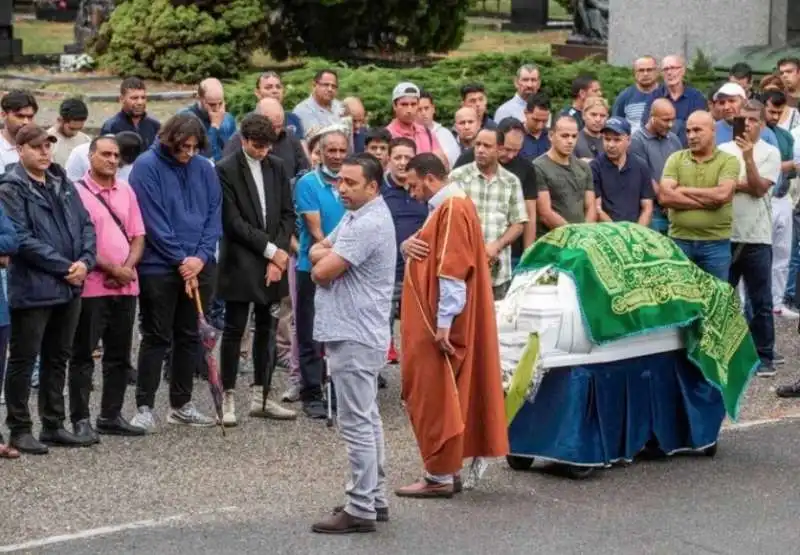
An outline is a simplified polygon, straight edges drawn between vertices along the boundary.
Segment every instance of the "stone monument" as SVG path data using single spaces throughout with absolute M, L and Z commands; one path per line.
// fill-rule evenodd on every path
M 13 0 L 0 0 L 0 64 L 9 64 L 19 60 L 22 55 L 22 40 L 14 38 L 13 25 Z
M 65 53 L 72 54 L 76 54 L 83 53 L 87 45 L 97 34 L 103 22 L 107 20 L 115 6 L 114 0 L 81 0 L 74 25 L 74 35 L 75 43 L 64 47 Z
M 790 37 L 800 35 L 800 4 L 797 0 L 671 0 L 657 2 L 635 0 L 610 0 L 609 61 L 616 65 L 630 65 L 639 55 L 650 54 L 659 59 L 669 54 L 681 54 L 690 62 L 700 51 L 713 60 L 718 61 L 743 47 L 780 49 L 786 46 Z
M 579 60 L 593 57 L 599 61 L 605 61 L 607 57 L 607 45 L 609 34 L 609 0 L 572 0 L 573 16 L 572 32 L 564 45 L 551 45 L 553 56 L 571 60 Z
M 503 25 L 503 30 L 514 31 L 535 31 L 547 28 L 549 17 L 549 4 L 548 0 L 511 0 L 510 22 Z

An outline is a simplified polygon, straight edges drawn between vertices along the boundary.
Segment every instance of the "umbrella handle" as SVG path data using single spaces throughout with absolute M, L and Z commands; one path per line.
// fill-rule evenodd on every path
M 196 308 L 199 315 L 204 315 L 199 287 L 193 288 L 193 298 L 195 302 Z

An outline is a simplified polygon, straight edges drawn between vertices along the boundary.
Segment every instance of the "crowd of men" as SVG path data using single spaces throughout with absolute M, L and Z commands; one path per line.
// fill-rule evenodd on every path
M 363 103 L 355 96 L 338 100 L 338 73 L 326 69 L 315 74 L 309 97 L 286 113 L 281 76 L 269 71 L 255 82 L 256 110 L 238 122 L 226 111 L 223 85 L 214 78 L 199 83 L 196 102 L 162 123 L 147 114 L 147 86 L 139 78 L 125 78 L 120 87 L 120 109 L 93 139 L 82 131 L 90 113 L 81 99 L 64 100 L 56 123 L 47 130 L 36 123 L 38 103 L 28 90 L 9 91 L 0 102 L 4 124 L 0 137 L 0 255 L 4 292 L 0 301 L 0 361 L 10 441 L 0 448 L 0 458 L 47 453 L 51 447 L 86 447 L 100 442 L 99 434 L 141 436 L 159 429 L 154 400 L 162 379 L 169 382 L 169 424 L 204 427 L 217 423 L 192 403 L 194 379 L 205 372 L 198 336 L 195 296 L 222 335 L 220 359 L 224 391 L 222 425 L 237 425 L 235 390 L 243 342 L 252 331 L 253 376 L 249 416 L 285 421 L 298 417 L 288 404 L 299 401 L 307 418 L 326 418 L 322 383 L 326 364 L 352 367 L 347 380 L 332 372 L 342 432 L 349 445 L 356 489 L 373 500 L 320 527 L 322 532 L 363 525 L 342 518 L 381 519 L 382 497 L 369 493 L 383 482 L 370 474 L 382 455 L 370 450 L 368 470 L 354 445 L 368 435 L 371 446 L 383 442 L 374 389 L 386 386 L 379 369 L 399 359 L 390 333 L 408 295 L 407 261 L 427 259 L 433 247 L 419 235 L 445 198 L 469 198 L 476 211 L 492 299 L 503 299 L 524 250 L 545 232 L 568 223 L 632 221 L 666 234 L 701 268 L 741 289 L 761 363 L 757 375 L 770 377 L 784 360 L 774 349 L 774 317 L 797 319 L 796 283 L 800 264 L 800 222 L 796 173 L 800 167 L 800 60 L 784 58 L 758 85 L 745 63 L 732 67 L 729 78 L 704 94 L 686 83 L 683 57 L 643 57 L 634 62 L 633 83 L 609 104 L 595 75 L 575 78 L 570 105 L 555 107 L 542 91 L 541 73 L 535 65 L 522 65 L 513 78 L 517 93 L 489 115 L 486 91 L 480 83 L 464 84 L 452 127 L 436 121 L 436 99 L 412 82 L 399 83 L 390 95 L 395 117 L 384 127 L 370 127 Z M 446 353 L 455 352 L 448 331 L 465 308 L 473 284 L 439 274 L 440 301 L 434 342 Z M 449 465 L 445 475 L 434 474 L 397 494 L 426 497 L 461 491 Z M 92 423 L 89 409 L 97 347 L 102 347 L 101 409 Z M 35 437 L 28 404 L 32 387 L 37 387 L 41 432 Z M 271 389 L 274 368 L 287 369 L 290 387 L 278 397 Z M 470 234 L 471 211 L 455 200 L 445 209 L 463 219 L 463 234 Z M 123 413 L 126 386 L 137 388 L 131 419 Z M 800 397 L 800 383 L 779 386 L 778 395 Z M 136 362 L 131 357 L 137 328 L 141 338 Z

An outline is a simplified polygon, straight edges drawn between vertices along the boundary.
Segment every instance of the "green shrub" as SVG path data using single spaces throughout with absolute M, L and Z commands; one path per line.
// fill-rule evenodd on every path
M 423 69 L 388 69 L 369 66 L 355 68 L 334 64 L 321 59 L 310 59 L 304 68 L 286 72 L 282 76 L 286 89 L 285 107 L 289 110 L 309 95 L 313 74 L 321 68 L 334 67 L 339 73 L 339 98 L 352 95 L 361 98 L 368 112 L 372 126 L 384 125 L 392 119 L 391 91 L 398 82 L 409 80 L 432 93 L 436 104 L 437 120 L 445 124 L 452 122 L 454 113 L 460 105 L 459 89 L 462 85 L 472 82 L 483 83 L 487 91 L 490 113 L 514 94 L 513 75 L 522 63 L 536 63 L 541 69 L 543 85 L 542 90 L 552 97 L 552 109 L 557 110 L 569 104 L 571 81 L 581 73 L 594 73 L 602 84 L 605 96 L 612 102 L 620 91 L 632 83 L 632 70 L 589 61 L 568 63 L 545 56 L 538 52 L 521 52 L 512 54 L 484 54 L 467 58 L 450 58 Z M 226 88 L 227 109 L 240 116 L 252 110 L 256 101 L 253 92 L 257 74 L 252 74 Z M 704 92 L 714 77 L 704 74 L 701 78 L 692 82 Z
M 183 82 L 197 82 L 208 76 L 225 77 L 237 76 L 248 65 L 251 52 L 263 43 L 266 17 L 263 0 L 228 0 L 189 2 L 182 0 L 124 0 L 119 2 L 108 21 L 103 25 L 94 44 L 94 51 L 100 65 L 119 74 Z

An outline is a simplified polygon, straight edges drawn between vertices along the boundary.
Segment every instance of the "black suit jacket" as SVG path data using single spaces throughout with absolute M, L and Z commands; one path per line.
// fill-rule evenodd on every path
M 221 160 L 216 166 L 223 193 L 222 219 L 223 227 L 223 237 L 220 248 L 217 295 L 223 300 L 267 304 L 279 301 L 289 293 L 286 272 L 281 281 L 266 287 L 265 277 L 268 260 L 263 254 L 269 242 L 288 252 L 295 225 L 295 214 L 289 178 L 286 174 L 284 165 L 279 158 L 270 155 L 261 163 L 267 208 L 267 215 L 264 221 L 258 192 L 244 152 L 240 149 Z

